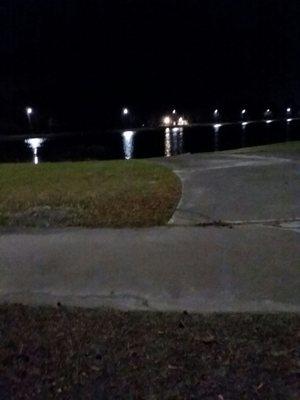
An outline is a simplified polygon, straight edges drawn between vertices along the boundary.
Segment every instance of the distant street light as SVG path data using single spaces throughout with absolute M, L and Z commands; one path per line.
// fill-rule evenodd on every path
M 270 108 L 269 108 L 264 112 L 264 116 L 268 121 L 265 122 L 269 123 L 271 122 L 269 122 L 272 116 L 272 112 Z
M 220 114 L 218 109 L 215 109 L 213 114 L 215 119 L 219 118 Z
M 290 115 L 292 112 L 291 106 L 290 108 L 289 106 L 286 110 L 287 115 Z
M 175 115 L 176 113 L 176 109 L 173 109 L 172 114 Z
M 30 127 L 31 128 L 32 126 L 31 115 L 32 117 L 33 111 L 32 107 L 26 107 L 25 111 L 27 116 Z
M 26 110 L 27 115 L 29 116 L 33 113 L 33 109 L 31 107 L 27 107 Z
M 246 119 L 247 115 L 247 110 L 246 109 L 242 109 L 241 112 L 241 120 L 244 121 Z
M 125 108 L 122 109 L 122 113 L 124 116 L 129 114 L 129 109 L 125 107 Z

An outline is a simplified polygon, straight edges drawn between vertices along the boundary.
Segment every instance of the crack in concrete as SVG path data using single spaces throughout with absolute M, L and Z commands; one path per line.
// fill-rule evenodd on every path
M 270 226 L 279 228 L 284 229 L 289 229 L 293 230 L 293 227 L 285 227 L 280 225 L 284 224 L 288 224 L 296 222 L 300 222 L 300 218 L 286 219 L 273 219 L 251 220 L 238 220 L 234 221 L 230 220 L 211 220 L 205 216 L 209 221 L 200 222 L 195 220 L 193 224 L 186 224 L 186 226 L 205 227 L 225 227 L 232 228 L 235 226 L 259 225 L 264 226 Z M 192 213 L 197 215 L 202 218 L 205 217 L 201 214 L 194 211 Z M 178 225 L 172 224 L 174 226 L 185 226 L 182 224 Z M 182 211 L 183 215 L 186 211 Z
M 289 223 L 296 222 L 300 221 L 300 218 L 296 217 L 297 218 L 287 219 L 272 219 L 252 220 L 245 220 L 229 221 L 227 222 L 236 225 L 251 225 L 256 224 L 271 225 L 276 227 L 280 227 L 281 224 L 285 223 Z

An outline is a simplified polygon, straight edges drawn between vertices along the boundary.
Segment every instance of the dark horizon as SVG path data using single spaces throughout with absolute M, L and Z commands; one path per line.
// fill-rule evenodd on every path
M 2 0 L 0 7 L 1 38 L 0 123 L 1 131 L 22 129 L 26 124 L 24 109 L 27 105 L 34 107 L 41 127 L 47 126 L 49 119 L 61 129 L 85 129 L 99 127 L 112 127 L 120 125 L 120 110 L 124 105 L 134 110 L 137 122 L 146 121 L 175 107 L 184 113 L 195 113 L 199 119 L 207 117 L 215 107 L 223 109 L 224 118 L 236 115 L 241 108 L 247 107 L 253 115 L 262 114 L 265 108 L 271 107 L 280 114 L 287 105 L 298 111 L 300 103 L 300 58 L 298 42 L 300 35 L 300 6 L 298 0 L 245 0 L 175 1 L 101 0 L 95 1 L 39 0 Z

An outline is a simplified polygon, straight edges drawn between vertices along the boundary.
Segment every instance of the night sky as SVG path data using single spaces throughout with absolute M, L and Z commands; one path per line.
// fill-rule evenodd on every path
M 62 129 L 73 129 L 118 126 L 120 109 L 124 105 L 130 107 L 140 121 L 174 107 L 186 112 L 193 112 L 204 121 L 213 107 L 221 107 L 228 118 L 245 106 L 254 114 L 270 106 L 278 110 L 289 105 L 300 107 L 300 1 L 294 0 L 105 0 L 0 0 L 0 129 L 17 129 L 25 123 L 24 110 L 25 105 L 32 105 L 37 111 L 41 126 L 50 118 Z

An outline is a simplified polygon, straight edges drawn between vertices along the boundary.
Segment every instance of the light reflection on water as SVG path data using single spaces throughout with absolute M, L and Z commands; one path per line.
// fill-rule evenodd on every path
M 38 150 L 42 145 L 45 141 L 47 139 L 41 138 L 28 138 L 30 139 L 25 139 L 25 143 L 30 147 L 33 153 L 33 162 L 34 164 L 38 164 L 39 163 Z
M 248 123 L 249 122 L 243 122 L 242 125 L 241 143 L 241 146 L 244 147 L 246 146 L 246 131 Z
M 222 125 L 221 123 L 216 123 L 218 124 L 214 124 L 213 129 L 214 127 L 214 150 L 219 150 L 219 131 Z
M 135 131 L 128 131 L 130 130 L 122 132 L 123 145 L 124 155 L 126 160 L 127 160 L 131 159 L 133 155 L 134 145 L 134 139 Z
M 173 128 L 166 128 L 165 133 L 165 157 L 169 157 L 173 155 L 182 154 L 183 152 L 183 128 L 180 128 L 177 127 Z
M 170 157 L 172 155 L 171 152 L 171 143 L 170 132 L 170 128 L 166 128 L 165 133 L 165 155 L 166 157 Z

